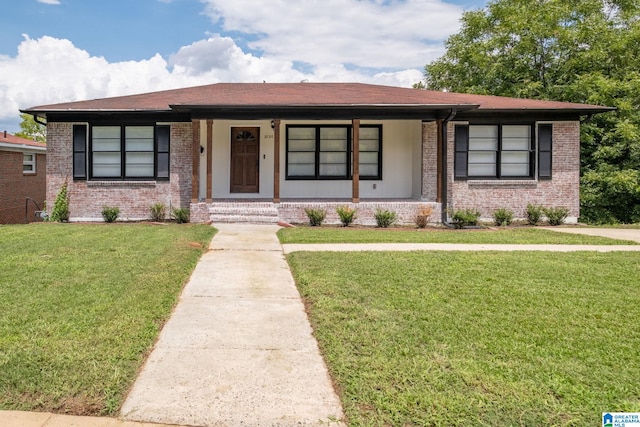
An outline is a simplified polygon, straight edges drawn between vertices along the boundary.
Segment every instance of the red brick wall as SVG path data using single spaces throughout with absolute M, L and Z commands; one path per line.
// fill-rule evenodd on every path
M 574 221 L 579 217 L 580 123 L 575 122 L 553 122 L 553 145 L 552 180 L 520 180 L 516 181 L 502 180 L 453 180 L 454 152 L 454 123 L 450 123 L 448 129 L 448 157 L 449 209 L 453 210 L 469 208 L 477 208 L 482 214 L 482 218 L 490 219 L 497 208 L 506 208 L 513 209 L 516 218 L 526 218 L 526 208 L 529 203 L 542 205 L 546 207 L 566 207 L 570 209 L 569 220 Z
M 0 151 L 0 223 L 4 224 L 15 223 L 25 223 L 25 203 L 27 197 L 33 198 L 42 209 L 45 198 L 46 156 L 42 154 L 36 154 L 36 174 L 23 174 L 23 152 Z M 35 206 L 29 202 L 26 214 L 27 221 L 32 223 L 35 219 Z
M 120 207 L 120 218 L 125 220 L 146 219 L 150 217 L 149 209 L 153 204 L 160 203 L 176 208 L 189 207 L 191 192 L 191 161 L 192 127 L 190 123 L 171 123 L 171 150 L 170 181 L 74 181 L 72 177 L 72 131 L 74 123 L 48 123 L 47 128 L 48 141 L 47 190 L 48 209 L 51 210 L 58 192 L 65 179 L 68 183 L 70 202 L 70 220 L 102 220 L 101 210 L 105 206 Z

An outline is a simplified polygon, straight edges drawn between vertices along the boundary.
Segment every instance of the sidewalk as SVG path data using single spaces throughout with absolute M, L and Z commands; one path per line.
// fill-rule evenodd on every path
M 306 426 L 326 424 L 342 418 L 342 410 L 315 340 L 302 303 L 275 233 L 280 227 L 269 225 L 220 224 L 209 251 L 199 262 L 183 292 L 179 303 L 160 335 L 159 340 L 141 372 L 121 410 L 122 418 L 129 420 L 200 426 Z

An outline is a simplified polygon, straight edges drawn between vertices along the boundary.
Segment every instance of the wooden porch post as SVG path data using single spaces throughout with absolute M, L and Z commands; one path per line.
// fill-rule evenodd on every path
M 213 120 L 208 118 L 206 122 L 207 124 L 206 130 L 207 136 L 207 156 L 206 154 L 207 162 L 207 171 L 206 194 L 206 200 L 208 203 L 212 202 L 212 173 L 213 169 L 212 165 L 213 145 Z
M 280 124 L 281 122 L 278 118 L 272 121 L 273 125 L 274 135 L 274 178 L 273 199 L 273 203 L 280 203 L 280 137 Z
M 200 120 L 192 120 L 192 133 L 193 137 L 192 148 L 192 195 L 191 199 L 192 203 L 197 203 L 199 200 L 199 181 L 200 147 Z
M 360 119 L 352 119 L 353 137 L 353 165 L 352 188 L 352 203 L 359 203 L 359 153 L 359 135 Z
M 437 120 L 437 130 L 436 128 L 437 136 L 437 191 L 436 202 L 441 203 L 442 201 L 442 186 L 443 172 L 442 165 L 443 161 L 442 154 L 442 134 L 443 120 Z

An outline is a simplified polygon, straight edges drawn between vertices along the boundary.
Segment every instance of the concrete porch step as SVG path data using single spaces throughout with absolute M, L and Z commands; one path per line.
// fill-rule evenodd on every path
M 278 210 L 273 203 L 267 202 L 254 202 L 250 203 L 244 202 L 214 202 L 209 208 L 209 212 L 210 220 L 214 222 L 235 223 L 251 223 L 264 224 L 277 223 L 279 219 L 279 214 Z

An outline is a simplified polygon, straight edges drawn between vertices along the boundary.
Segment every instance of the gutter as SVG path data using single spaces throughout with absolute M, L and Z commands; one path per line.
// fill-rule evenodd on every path
M 448 191 L 447 188 L 448 175 L 447 166 L 448 159 L 447 140 L 448 137 L 447 132 L 447 123 L 454 119 L 457 113 L 456 109 L 452 108 L 448 116 L 443 120 L 441 134 L 442 132 L 442 140 L 441 144 L 442 156 L 442 167 L 441 192 L 442 196 L 441 207 L 441 221 L 444 226 L 451 227 L 448 222 L 447 207 L 448 203 L 447 196 Z

